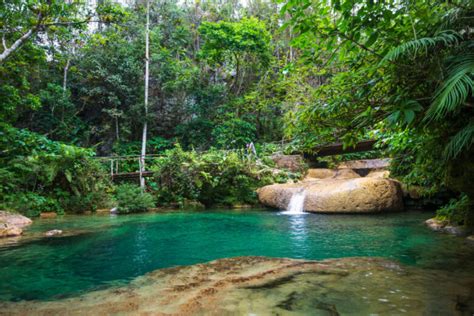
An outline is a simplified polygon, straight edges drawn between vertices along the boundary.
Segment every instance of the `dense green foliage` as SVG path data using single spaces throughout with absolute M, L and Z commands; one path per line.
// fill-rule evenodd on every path
M 363 138 L 376 138 L 386 153 L 394 158 L 392 165 L 393 174 L 409 185 L 422 185 L 424 194 L 434 194 L 447 188 L 459 194 L 463 192 L 473 197 L 470 189 L 472 173 L 454 172 L 459 164 L 470 159 L 474 137 L 472 126 L 473 116 L 472 106 L 474 89 L 473 52 L 474 45 L 472 29 L 474 8 L 470 1 L 418 1 L 414 2 L 330 1 L 307 0 L 298 2 L 288 2 L 283 10 L 292 16 L 289 25 L 300 31 L 295 42 L 302 52 L 300 63 L 314 65 L 326 82 L 315 90 L 310 101 L 289 116 L 291 124 L 286 129 L 287 133 L 309 151 L 316 144 L 341 139 L 348 147 Z M 465 208 L 450 207 L 439 210 L 443 217 L 462 223 L 459 219 L 466 215 Z
M 197 201 L 207 206 L 215 205 L 230 206 L 244 203 L 253 204 L 257 203 L 255 190 L 264 185 L 276 182 L 285 182 L 289 176 L 298 177 L 298 175 L 292 175 L 285 172 L 276 170 L 269 166 L 271 162 L 264 162 L 245 152 L 214 150 L 203 153 L 199 153 L 195 151 L 185 151 L 179 146 L 166 152 L 164 156 L 156 159 L 153 163 L 151 168 L 155 172 L 155 182 L 151 184 L 154 193 L 157 197 L 158 203 L 164 205 L 176 202 L 183 206 L 190 201 Z
M 100 165 L 90 158 L 94 155 L 93 151 L 52 141 L 29 131 L 16 129 L 6 124 L 0 124 L 0 146 L 2 155 L 0 157 L 0 205 L 5 208 L 17 210 L 36 217 L 41 211 L 51 211 L 62 213 L 66 210 L 70 212 L 76 212 L 91 211 L 107 203 L 110 184 Z
M 239 153 L 252 141 L 267 154 L 280 149 L 264 143 L 285 142 L 286 152 L 313 152 L 317 145 L 342 141 L 346 147 L 365 139 L 377 139 L 381 155 L 393 157 L 392 174 L 408 185 L 420 186 L 426 196 L 444 192 L 463 200 L 474 201 L 471 158 L 474 140 L 474 72 L 473 1 L 418 1 L 310 0 L 273 2 L 254 0 L 244 4 L 235 0 L 184 2 L 151 0 L 150 13 L 150 83 L 148 116 L 144 114 L 144 84 L 145 14 L 144 1 L 130 1 L 127 6 L 104 0 L 97 7 L 81 1 L 15 1 L 0 5 L 2 20 L 0 27 L 5 40 L 0 67 L 0 120 L 3 134 L 0 190 L 2 206 L 36 213 L 42 210 L 87 210 L 107 201 L 110 185 L 99 170 L 101 166 L 92 159 L 92 155 L 137 155 L 140 151 L 143 122 L 148 124 L 148 154 L 167 153 L 149 166 L 159 173 L 147 188 L 160 204 L 197 200 L 206 205 L 254 202 L 256 186 L 275 180 L 264 162 Z M 452 206 L 440 210 L 440 216 L 459 222 L 470 213 Z M 135 164 L 124 162 L 123 170 L 136 171 Z M 373 157 L 376 153 L 343 157 Z M 30 34 L 23 42 L 21 34 Z

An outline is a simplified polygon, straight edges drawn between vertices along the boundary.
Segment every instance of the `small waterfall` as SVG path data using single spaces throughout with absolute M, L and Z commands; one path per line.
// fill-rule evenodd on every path
M 301 214 L 305 213 L 303 211 L 306 194 L 306 192 L 303 187 L 302 189 L 294 193 L 291 198 L 286 211 L 282 212 L 282 214 L 293 215 Z

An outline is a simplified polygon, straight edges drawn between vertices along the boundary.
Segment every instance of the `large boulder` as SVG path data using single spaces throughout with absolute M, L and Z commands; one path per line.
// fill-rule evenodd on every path
M 16 214 L 4 211 L 0 211 L 0 223 L 4 223 L 8 224 L 22 228 L 31 224 L 32 224 L 32 220 L 22 215 L 18 214 Z
M 23 231 L 23 228 L 31 224 L 32 220 L 26 217 L 19 214 L 15 214 L 4 211 L 0 211 L 0 237 L 12 237 L 21 235 Z
M 402 210 L 403 206 L 402 191 L 398 182 L 389 179 L 375 178 L 364 178 L 360 177 L 349 179 L 325 179 L 302 183 L 286 184 L 274 184 L 260 188 L 257 192 L 261 203 L 268 206 L 281 209 L 286 209 L 293 194 L 300 191 L 303 188 L 306 192 L 306 198 L 304 204 L 304 210 L 309 212 L 330 213 L 368 213 L 394 211 Z
M 13 237 L 18 236 L 22 234 L 22 230 L 21 228 L 11 224 L 4 223 L 0 223 L 0 237 Z

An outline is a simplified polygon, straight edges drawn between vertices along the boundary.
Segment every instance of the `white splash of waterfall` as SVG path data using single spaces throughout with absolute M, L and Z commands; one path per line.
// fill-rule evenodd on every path
M 282 214 L 293 215 L 303 214 L 304 212 L 303 211 L 306 194 L 306 192 L 303 187 L 302 189 L 294 193 L 291 198 L 286 211 L 282 212 Z

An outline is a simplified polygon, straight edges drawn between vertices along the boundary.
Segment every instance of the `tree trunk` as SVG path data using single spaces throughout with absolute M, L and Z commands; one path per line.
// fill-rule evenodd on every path
M 63 94 L 65 97 L 67 89 L 67 84 L 68 72 L 70 64 L 70 57 L 68 57 L 68 58 L 65 65 L 64 69 L 63 78 Z
M 145 188 L 145 178 L 143 177 L 143 173 L 145 170 L 145 161 L 147 138 L 147 131 L 148 109 L 148 104 L 149 82 L 149 35 L 150 13 L 150 5 L 149 0 L 146 0 L 146 21 L 145 44 L 145 75 L 144 108 L 145 112 L 144 123 L 143 127 L 142 140 L 140 171 L 140 185 L 143 192 Z
M 119 141 L 120 141 L 119 128 L 119 120 L 117 115 L 115 118 L 115 122 L 116 136 L 116 140 Z

